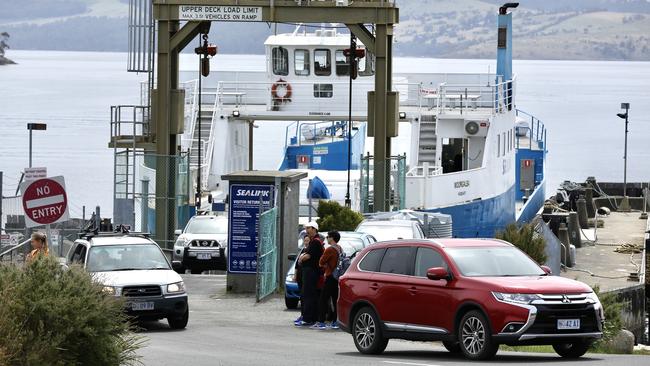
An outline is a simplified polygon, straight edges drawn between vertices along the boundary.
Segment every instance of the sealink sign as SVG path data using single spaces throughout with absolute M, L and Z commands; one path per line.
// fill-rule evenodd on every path
M 228 271 L 232 273 L 246 273 L 255 274 L 257 269 L 257 250 L 259 239 L 258 235 L 259 231 L 259 217 L 261 213 L 273 207 L 273 197 L 274 185 L 252 184 L 231 184 L 230 189 L 229 227 L 228 234 Z

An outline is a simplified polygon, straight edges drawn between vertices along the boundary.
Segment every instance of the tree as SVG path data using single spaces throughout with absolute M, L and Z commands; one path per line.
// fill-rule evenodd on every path
M 1 33 L 0 34 L 0 57 L 3 57 L 5 53 L 5 49 L 9 49 L 10 48 L 7 42 L 10 36 L 7 32 L 3 32 Z
M 320 218 L 317 222 L 319 226 L 319 231 L 326 232 L 331 230 L 346 231 L 353 231 L 359 224 L 363 220 L 363 216 L 359 213 L 354 211 L 347 207 L 341 205 L 335 201 L 320 200 L 317 211 Z

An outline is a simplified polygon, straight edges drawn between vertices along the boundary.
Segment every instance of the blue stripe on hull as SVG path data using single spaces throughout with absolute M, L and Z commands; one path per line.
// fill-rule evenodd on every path
M 515 222 L 515 188 L 514 184 L 509 190 L 495 197 L 489 199 L 476 201 L 454 206 L 436 209 L 422 210 L 426 212 L 438 212 L 451 215 L 453 222 L 453 236 L 462 238 L 479 237 L 493 237 L 497 230 L 502 230 L 508 224 Z

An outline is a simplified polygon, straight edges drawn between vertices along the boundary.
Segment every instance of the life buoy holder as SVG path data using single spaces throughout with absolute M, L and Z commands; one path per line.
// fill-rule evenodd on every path
M 291 85 L 282 79 L 280 79 L 272 85 L 271 92 L 273 100 L 282 103 L 286 102 L 291 101 L 292 89 Z

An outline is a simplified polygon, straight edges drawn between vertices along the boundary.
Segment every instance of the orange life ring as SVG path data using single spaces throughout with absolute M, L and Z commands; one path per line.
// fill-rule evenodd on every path
M 292 89 L 291 85 L 282 79 L 280 79 L 272 85 L 271 91 L 272 97 L 274 101 L 283 102 L 291 101 Z M 284 88 L 284 94 L 282 91 Z

